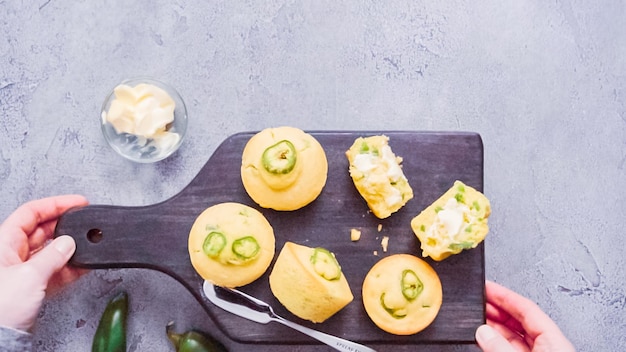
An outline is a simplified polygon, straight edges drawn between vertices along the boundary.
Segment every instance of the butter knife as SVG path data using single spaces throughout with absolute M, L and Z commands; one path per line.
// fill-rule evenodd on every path
M 207 298 L 215 305 L 229 312 L 258 323 L 266 324 L 272 321 L 280 323 L 318 340 L 334 348 L 339 351 L 354 352 L 376 352 L 374 349 L 309 328 L 287 320 L 274 313 L 272 307 L 266 303 L 238 290 L 216 286 L 207 281 L 204 281 L 203 290 Z M 221 297 L 228 297 L 227 299 Z

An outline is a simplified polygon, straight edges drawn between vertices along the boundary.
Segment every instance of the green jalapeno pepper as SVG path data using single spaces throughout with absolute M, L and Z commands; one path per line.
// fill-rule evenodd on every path
M 384 310 L 388 313 L 394 318 L 399 319 L 401 319 L 406 317 L 408 313 L 406 307 L 397 307 L 399 308 L 389 307 L 385 302 L 385 292 L 383 292 L 380 297 L 380 303 Z
M 297 158 L 297 153 L 293 144 L 287 140 L 283 140 L 265 149 L 262 155 L 262 164 L 265 170 L 272 174 L 286 174 L 292 171 L 295 166 Z
M 221 343 L 211 336 L 200 331 L 192 330 L 179 334 L 174 332 L 174 322 L 169 322 L 166 327 L 166 333 L 175 348 L 177 352 L 226 352 L 228 351 Z
M 258 253 L 260 249 L 260 246 L 257 241 L 253 236 L 247 236 L 234 240 L 232 246 L 232 251 L 237 257 L 237 258 L 245 261 L 253 259 Z
M 213 231 L 208 234 L 203 243 L 203 250 L 206 255 L 213 258 L 218 256 L 219 254 L 225 246 L 227 241 L 223 233 L 215 231 Z
M 109 301 L 100 319 L 99 324 L 95 333 L 92 348 L 92 352 L 126 352 L 126 322 L 128 307 L 128 297 L 126 292 L 121 292 Z
M 401 285 L 402 293 L 405 298 L 410 301 L 416 298 L 422 291 L 424 287 L 422 282 L 414 271 L 407 269 L 402 272 Z
M 314 249 L 312 256 L 311 255 L 310 260 L 316 273 L 323 277 L 325 279 L 330 281 L 334 280 L 338 280 L 341 276 L 341 268 L 339 264 L 334 256 L 331 252 L 324 248 L 319 247 Z

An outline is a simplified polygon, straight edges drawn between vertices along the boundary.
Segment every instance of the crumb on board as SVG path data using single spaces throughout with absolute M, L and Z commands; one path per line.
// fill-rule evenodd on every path
M 382 224 L 378 224 L 377 230 L 379 231 L 377 232 L 381 232 L 382 228 Z
M 389 239 L 389 237 L 387 236 L 383 236 L 382 241 L 381 239 L 381 244 L 383 252 L 387 252 L 388 245 Z
M 373 253 L 373 255 L 378 256 L 378 251 L 374 250 Z
M 354 242 L 359 240 L 361 236 L 361 231 L 357 229 L 353 228 L 352 228 L 350 232 L 350 237 L 352 242 L 353 241 Z

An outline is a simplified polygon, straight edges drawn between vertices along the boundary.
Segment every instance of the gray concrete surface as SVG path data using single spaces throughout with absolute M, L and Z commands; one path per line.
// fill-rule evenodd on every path
M 0 220 L 25 201 L 62 193 L 84 193 L 93 204 L 144 205 L 162 201 L 177 193 L 194 177 L 220 142 L 233 133 L 289 124 L 307 130 L 470 130 L 482 134 L 485 150 L 485 192 L 492 202 L 491 232 L 486 241 L 487 277 L 528 296 L 549 313 L 580 351 L 626 351 L 626 275 L 623 260 L 626 187 L 626 7 L 622 1 L 460 1 L 252 1 L 240 2 L 134 1 L 0 1 Z M 46 301 L 34 331 L 39 351 L 86 351 L 106 299 L 117 289 L 127 289 L 133 298 L 132 309 L 140 311 L 130 324 L 129 351 L 169 351 L 162 329 L 170 319 L 179 322 L 181 329 L 191 326 L 213 329 L 191 295 L 170 277 L 146 270 L 93 271 Z M 142 166 L 122 159 L 106 145 L 99 128 L 99 110 L 106 93 L 122 79 L 144 75 L 160 78 L 177 87 L 186 101 L 190 116 L 188 136 L 178 153 L 163 162 Z M 238 351 L 250 347 L 231 345 Z

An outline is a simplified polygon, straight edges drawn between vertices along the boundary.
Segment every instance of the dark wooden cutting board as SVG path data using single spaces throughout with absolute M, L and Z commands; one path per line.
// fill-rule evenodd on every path
M 480 134 L 459 132 L 411 132 L 401 131 L 336 132 L 324 131 L 311 133 L 323 146 L 328 157 L 329 170 L 327 183 L 318 199 L 302 209 L 291 212 L 280 212 L 260 208 L 246 193 L 240 178 L 241 157 L 244 146 L 254 133 L 239 133 L 228 138 L 219 146 L 199 173 L 180 193 L 161 203 L 139 207 L 92 205 L 66 213 L 58 222 L 55 235 L 72 235 L 77 243 L 77 250 L 70 263 L 76 266 L 93 269 L 120 268 L 147 268 L 161 271 L 177 279 L 195 296 L 218 326 L 233 340 L 246 343 L 308 344 L 317 342 L 308 337 L 278 324 L 262 325 L 237 317 L 212 305 L 202 294 L 202 280 L 191 265 L 187 249 L 188 234 L 197 216 L 208 207 L 221 202 L 239 202 L 260 210 L 275 229 L 277 255 L 286 240 L 313 247 L 322 246 L 335 253 L 353 292 L 354 301 L 324 323 L 316 324 L 301 320 L 286 311 L 269 291 L 268 278 L 272 265 L 261 278 L 240 289 L 271 304 L 279 315 L 315 329 L 365 344 L 373 344 L 474 343 L 474 330 L 485 321 L 484 302 L 484 244 L 438 263 L 426 258 L 440 276 L 443 288 L 443 304 L 435 321 L 425 331 L 409 336 L 395 336 L 378 329 L 366 315 L 361 299 L 361 286 L 366 273 L 381 258 L 397 253 L 410 253 L 421 257 L 419 242 L 410 228 L 410 220 L 447 190 L 458 179 L 482 192 L 483 188 L 483 147 Z M 345 152 L 357 137 L 384 134 L 390 137 L 390 144 L 396 155 L 403 157 L 403 169 L 416 196 L 401 210 L 385 220 L 377 219 L 357 192 L 348 173 L 348 163 Z M 361 239 L 355 243 L 349 239 L 352 227 L 362 231 Z M 383 252 L 380 243 L 384 235 L 389 237 L 388 251 Z

